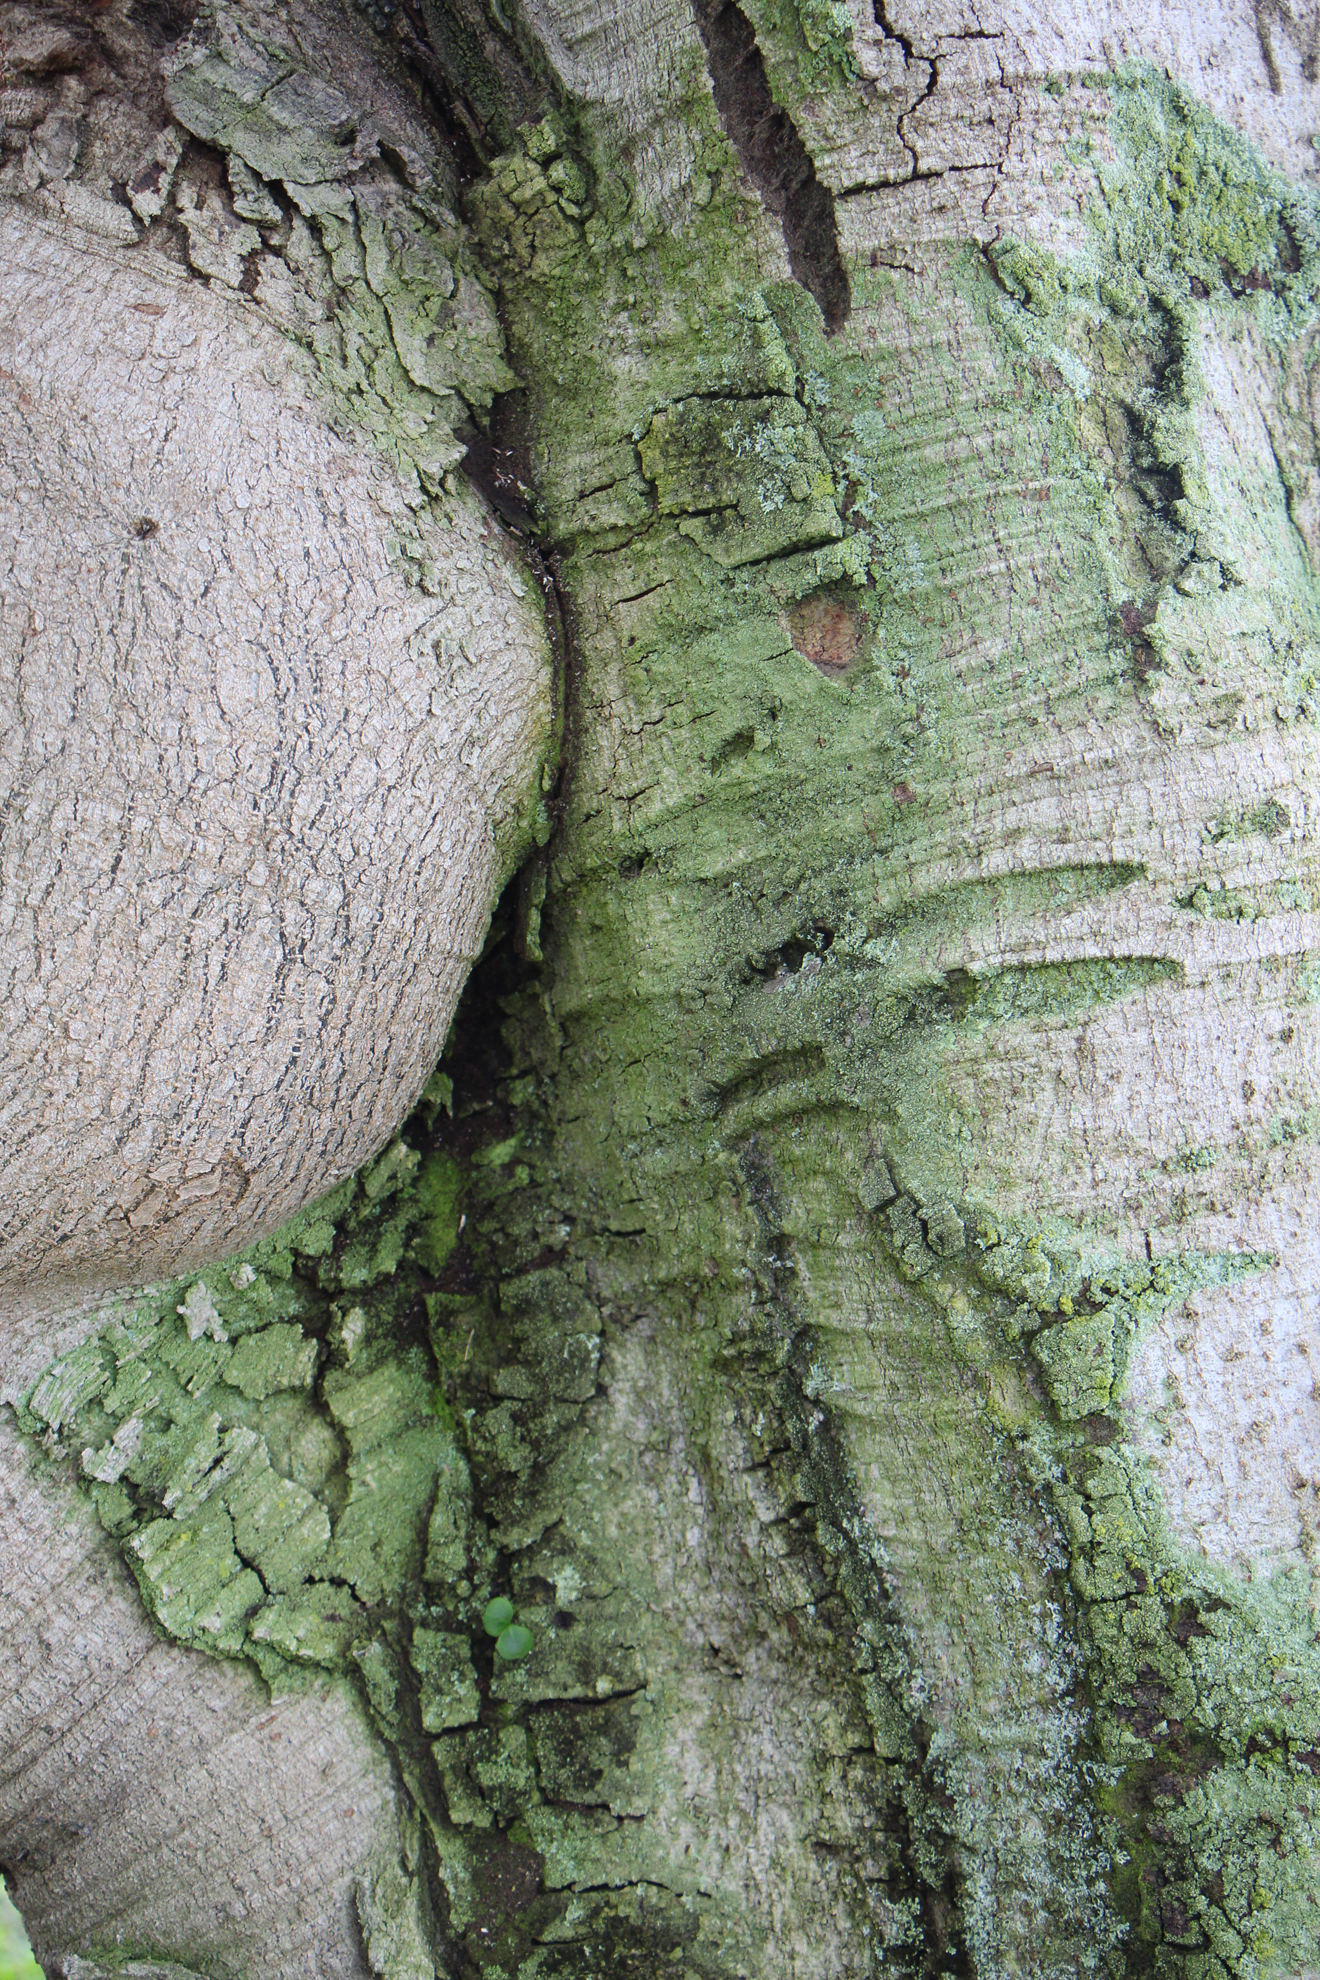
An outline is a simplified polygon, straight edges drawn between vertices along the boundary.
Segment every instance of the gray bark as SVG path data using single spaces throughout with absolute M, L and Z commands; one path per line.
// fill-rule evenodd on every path
M 336 359 L 351 378 L 353 328 L 332 349 L 331 284 L 298 207 L 209 185 L 216 168 L 169 117 L 146 28 L 119 7 L 75 31 L 61 11 L 11 9 L 9 62 L 19 77 L 21 153 L 9 166 L 3 272 L 5 407 L 5 1055 L 0 1284 L 39 1305 L 150 1278 L 251 1242 L 364 1161 L 393 1131 L 426 1082 L 499 887 L 526 845 L 551 723 L 550 658 L 534 582 L 469 493 L 444 487 L 463 386 L 487 397 L 499 337 L 490 300 L 464 266 L 460 231 L 408 113 L 357 96 L 352 158 L 372 269 L 419 385 L 388 346 L 354 395 L 326 389 Z M 407 278 L 390 243 L 411 228 L 409 253 L 472 317 L 466 348 L 455 303 L 446 303 L 453 349 L 414 353 Z M 277 125 L 309 211 L 327 200 L 326 134 L 348 97 L 295 98 L 313 130 Z M 173 258 L 152 248 L 166 194 L 171 198 Z M 275 296 L 306 331 L 305 351 L 273 320 Z M 232 201 L 267 219 L 272 250 Z M 350 398 L 367 432 L 350 441 Z M 381 145 L 411 162 L 387 168 Z
M 323 1071 L 272 1110 L 266 1188 L 219 1222 L 109 1135 L 93 1054 L 60 1061 L 86 1114 L 15 1146 L 45 1238 L 17 1240 L 5 1380 L 28 1446 L 12 1441 L 11 1639 L 46 1644 L 13 1704 L 0 1857 L 50 1959 L 171 1958 L 201 1972 L 859 1974 L 1315 1973 L 1315 1296 L 1314 742 L 1320 660 L 1315 582 L 1313 36 L 1292 11 L 701 5 L 615 11 L 215 7 L 167 46 L 117 3 L 90 34 L 34 8 L 5 52 L 17 82 L 10 341 L 41 255 L 68 290 L 68 349 L 86 348 L 88 298 L 146 284 L 189 318 L 322 467 L 312 572 L 365 560 L 337 711 L 356 722 L 378 662 L 373 613 L 394 613 L 381 733 L 426 683 L 383 515 L 405 504 L 418 563 L 470 660 L 437 721 L 449 738 L 506 682 L 505 754 L 461 782 L 472 860 L 376 858 L 419 774 L 402 746 L 345 809 L 344 891 L 379 869 L 384 935 L 330 950 L 351 979 L 308 1046 L 380 1074 L 347 1130 Z M 164 1144 L 229 1132 L 221 1068 L 280 1095 L 298 996 L 253 966 L 235 1032 L 223 998 L 184 1012 L 174 1111 L 151 1100 L 131 1004 L 95 1034 Z M 382 1157 L 293 1230 L 215 1266 L 381 1145 L 415 1098 L 453 1009 L 429 962 L 438 915 L 471 957 L 500 875 L 497 817 L 530 860 L 500 913 L 426 1101 Z M 68 923 L 105 873 L 108 958 L 140 923 L 105 838 L 69 829 Z M 562 640 L 567 718 L 553 839 L 534 813 L 547 730 L 542 604 Z M 212 641 L 254 609 L 295 684 L 303 641 L 254 563 L 245 604 L 216 603 Z M 140 1244 L 65 1208 L 74 1155 L 96 1204 L 159 1188 Z M 291 492 L 231 529 L 237 549 L 286 567 Z M 56 572 L 49 605 L 111 655 L 119 624 Z M 10 807 L 61 882 L 60 783 L 44 809 Z M 64 1620 L 91 1587 L 107 1587 L 106 1668 Z M 165 639 L 149 706 L 195 690 L 196 662 Z M 482 1620 L 497 1596 L 531 1629 L 530 1654 L 502 1658 Z M 299 900 L 322 852 L 290 813 L 283 882 Z M 78 510 L 55 429 L 43 532 Z M 74 232 L 124 183 L 116 247 Z M 177 859 L 183 899 L 215 887 L 198 838 Z M 143 166 L 125 178 L 109 160 L 127 101 Z M 147 1692 L 170 1699 L 168 1763 L 150 1758 L 153 1734 Z M 40 1249 L 68 1229 L 82 1250 L 63 1279 Z M 36 1563 L 64 1549 L 67 1594 L 44 1595 Z M 472 548 L 472 586 L 445 589 L 455 539 Z M 290 1871 L 323 1822 L 312 1896 Z M 147 1644 L 119 1551 L 167 1643 Z M 321 1739 L 337 1792 L 322 1801 L 307 1756 Z M 126 1832 L 163 1874 L 138 1878 L 120 1853 Z M 460 445 L 499 517 L 454 477 Z

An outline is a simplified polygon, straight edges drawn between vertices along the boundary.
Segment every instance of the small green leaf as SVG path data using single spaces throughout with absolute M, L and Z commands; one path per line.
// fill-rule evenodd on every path
M 523 1624 L 512 1623 L 500 1633 L 495 1646 L 496 1654 L 506 1661 L 519 1661 L 529 1654 L 533 1646 L 532 1632 Z
M 515 1614 L 514 1605 L 508 1597 L 502 1596 L 493 1599 L 485 1608 L 482 1619 L 484 1629 L 490 1636 L 498 1638 L 513 1622 Z

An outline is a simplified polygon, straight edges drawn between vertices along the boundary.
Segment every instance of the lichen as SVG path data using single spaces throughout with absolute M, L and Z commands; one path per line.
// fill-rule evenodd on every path
M 818 436 L 803 407 L 792 396 L 739 402 L 737 406 L 704 399 L 685 401 L 657 413 L 639 438 L 638 453 L 644 477 L 655 486 L 658 513 L 679 518 L 677 529 L 725 568 L 737 568 L 837 539 L 844 531 L 836 509 L 832 472 Z
M 424 497 L 442 498 L 445 474 L 465 456 L 454 430 L 513 385 L 486 273 L 457 214 L 457 195 L 440 154 L 427 161 L 348 98 L 334 82 L 303 67 L 293 48 L 258 40 L 221 8 L 184 40 L 171 64 L 167 91 L 170 108 L 182 128 L 222 152 L 229 162 L 230 197 L 212 189 L 201 206 L 184 179 L 151 193 L 168 219 L 171 193 L 198 271 L 252 297 L 312 358 L 314 375 L 339 421 L 364 433 L 375 448 L 417 477 Z
M 1234 278 L 1255 277 L 1260 292 L 1281 294 L 1294 321 L 1309 314 L 1315 296 L 1320 229 L 1314 189 L 1291 182 L 1263 159 L 1246 137 L 1222 123 L 1181 86 L 1148 67 L 1135 65 L 1106 80 L 1112 106 L 1110 127 L 1118 155 L 1113 165 L 1097 167 L 1103 205 L 1093 223 L 1110 231 L 1101 253 L 1108 268 L 1131 271 L 1130 279 L 1154 292 L 1164 275 L 1193 276 L 1219 294 L 1234 286 Z
M 282 1660 L 343 1670 L 355 1645 L 373 1634 L 368 1609 L 420 1581 L 427 1526 L 442 1519 L 441 1499 L 462 1509 L 466 1482 L 450 1429 L 436 1412 L 431 1362 L 424 1348 L 396 1353 L 397 1308 L 423 1271 L 441 1269 L 457 1235 L 457 1165 L 400 1139 L 363 1173 L 244 1254 L 187 1281 L 126 1300 L 114 1322 L 44 1374 L 25 1401 L 22 1420 L 50 1451 L 73 1458 L 107 1527 L 121 1540 L 151 1614 L 176 1639 L 226 1655 L 249 1655 L 269 1678 L 282 1676 Z M 357 1306 L 342 1296 L 368 1283 L 372 1289 Z
M 1133 862 L 909 890 L 907 859 L 941 859 L 940 801 L 965 724 L 957 696 L 974 692 L 978 722 L 1018 718 L 1000 679 L 948 663 L 998 611 L 987 592 L 945 604 L 959 568 L 954 517 L 988 498 L 977 455 L 916 444 L 892 276 L 855 274 L 855 314 L 879 330 L 872 347 L 824 340 L 800 294 L 742 282 L 776 330 L 752 346 L 735 264 L 710 249 L 705 265 L 730 271 L 687 324 L 637 304 L 649 351 L 642 390 L 593 348 L 580 354 L 580 387 L 565 368 L 558 298 L 564 265 L 547 262 L 533 310 L 509 293 L 516 362 L 539 386 L 544 457 L 568 458 L 599 435 L 603 400 L 638 446 L 592 525 L 566 500 L 561 539 L 580 552 L 564 579 L 594 598 L 591 559 L 619 555 L 644 602 L 622 615 L 628 657 L 592 663 L 628 701 L 637 734 L 613 732 L 605 805 L 576 819 L 561 842 L 541 918 L 547 981 L 554 985 L 556 1091 L 571 1112 L 608 1049 L 616 1142 L 665 1148 L 665 1172 L 696 1173 L 696 1148 L 760 1149 L 776 1259 L 756 1291 L 768 1323 L 832 1264 L 813 1230 L 845 1228 L 820 1176 L 844 1163 L 879 1250 L 942 1319 L 949 1363 L 977 1371 L 997 1423 L 1060 1521 L 1095 1707 L 1093 1773 L 1102 1828 L 1071 1891 L 1113 1852 L 1115 1901 L 1141 1932 L 1126 1851 L 1172 1875 L 1148 1781 L 1109 1739 L 1139 1680 L 1121 1545 L 1137 1546 L 1169 1594 L 1197 1575 L 1160 1525 L 1153 1480 L 1120 1441 L 1125 1366 L 1143 1325 L 1195 1286 L 1262 1266 L 1253 1256 L 1130 1259 L 1076 1225 L 1010 1235 L 1001 1210 L 963 1189 L 976 1129 L 952 1093 L 959 1056 L 1012 1031 L 1073 1030 L 1107 1005 L 1180 992 L 1181 965 L 1166 956 L 1082 957 L 998 970 L 930 969 L 931 954 L 959 950 L 985 914 L 1064 916 L 1075 901 L 1143 879 Z M 995 433 L 994 484 L 1038 489 L 1044 528 L 1073 589 L 1067 651 L 1087 646 L 1091 694 L 1142 697 L 1165 734 L 1177 733 L 1159 677 L 1236 643 L 1253 652 L 1251 694 L 1301 707 L 1315 633 L 1309 580 L 1252 593 L 1231 555 L 1239 495 L 1214 483 L 1198 434 L 1197 312 L 1252 320 L 1266 340 L 1295 334 L 1312 306 L 1301 198 L 1168 84 L 1136 74 L 1091 91 L 1114 141 L 1096 177 L 1090 249 L 1067 263 L 1019 242 L 951 259 L 939 302 L 954 344 L 984 324 L 1003 368 L 978 371 L 977 430 Z M 730 474 L 756 392 L 796 396 L 832 471 L 837 509 L 869 589 L 867 629 L 846 688 L 798 665 L 781 614 L 822 580 L 793 546 L 732 573 L 682 520 L 708 499 L 743 514 Z M 669 1285 L 740 1285 L 718 1187 L 671 1208 L 657 1179 L 647 1273 Z M 803 1351 L 805 1397 L 826 1409 L 861 1410 L 859 1351 L 819 1317 Z M 617 322 L 638 283 L 566 244 L 557 249 L 606 321 Z M 1088 1463 L 1096 1481 L 1129 1481 L 1098 1536 L 1076 1524 L 1069 1469 Z M 1050 651 L 1019 635 L 1004 659 L 1026 691 L 1052 696 Z M 928 403 L 958 396 L 935 339 L 921 343 Z M 1166 1961 L 1196 1956 L 1170 1896 L 1161 1927 Z M 1246 1801 L 1221 1833 L 1254 1865 L 1257 1848 Z M 672 449 L 694 373 L 704 395 L 690 445 Z M 1206 1898 L 1207 1933 L 1236 1932 L 1249 1960 L 1251 1940 Z M 664 244 L 654 244 L 652 294 L 669 294 Z M 1259 1641 L 1243 1627 L 1230 1655 L 1255 1659 Z M 642 748 L 648 722 L 663 732 L 663 756 Z M 1184 1728 L 1190 1768 L 1202 1733 Z M 994 1928 L 979 1954 L 995 1970 Z M 636 468 L 656 494 L 648 515 Z
M 1075 1152 L 1062 1131 L 1032 1172 L 966 1096 L 967 1069 L 1177 1001 L 1183 966 L 1092 932 L 1129 889 L 1165 886 L 1173 921 L 1254 894 L 1145 872 L 1135 838 L 1104 821 L 1089 848 L 975 836 L 957 778 L 969 752 L 1022 746 L 1139 707 L 1168 748 L 1205 705 L 1171 702 L 1168 676 L 1241 639 L 1237 708 L 1306 708 L 1315 612 L 1308 581 L 1256 584 L 1237 563 L 1251 502 L 1215 477 L 1199 432 L 1198 325 L 1235 326 L 1276 348 L 1310 318 L 1313 247 L 1308 203 L 1170 84 L 1133 71 L 1089 90 L 1110 142 L 1077 154 L 1094 187 L 1088 246 L 1070 259 L 1021 241 L 930 248 L 919 300 L 893 270 L 855 267 L 849 331 L 832 338 L 803 290 L 766 281 L 707 106 L 693 117 L 711 172 L 668 234 L 593 170 L 600 134 L 550 116 L 512 139 L 468 198 L 530 404 L 532 473 L 575 636 L 574 764 L 528 912 L 500 926 L 450 1047 L 448 1102 L 334 1198 L 239 1263 L 148 1301 L 42 1378 L 27 1422 L 93 1464 L 88 1486 L 172 1628 L 257 1661 L 273 1682 L 301 1663 L 351 1669 L 416 1801 L 449 1937 L 476 1968 L 696 1971 L 778 1970 L 734 1873 L 669 1847 L 688 1787 L 663 1742 L 681 1664 L 659 1578 L 689 1527 L 689 1480 L 718 1502 L 757 1624 L 703 1615 L 710 1659 L 735 1684 L 737 1635 L 812 1664 L 822 1720 L 790 1792 L 813 1813 L 832 1883 L 795 1885 L 798 1937 L 847 1927 L 830 1951 L 839 1974 L 929 1966 L 1218 1975 L 1300 1970 L 1315 1881 L 1312 1796 L 1320 1711 L 1309 1586 L 1294 1572 L 1244 1582 L 1186 1555 L 1123 1428 L 1124 1374 L 1141 1329 L 1191 1290 L 1262 1266 L 1252 1254 L 1154 1256 L 1042 1201 Z M 865 602 L 847 669 L 825 670 L 794 644 L 795 607 L 821 597 Z M 308 200 L 307 238 L 365 284 L 366 222 Z M 1204 845 L 1279 842 L 1290 828 L 1253 793 L 1232 819 L 1206 817 Z M 528 1620 L 532 1652 L 497 1664 L 482 1618 L 494 1597 Z M 176 1577 L 175 1484 L 206 1576 Z M 1179 1175 L 1207 1173 L 1217 1153 L 1183 1139 L 1167 1158 Z M 721 1576 L 694 1553 L 680 1568 L 718 1608 Z M 372 1918 L 405 1917 L 412 1897 L 386 1885 Z M 267 1589 L 257 1554 L 289 1563 Z M 1019 960 L 985 960 L 1016 930 Z M 764 1517 L 726 1510 L 762 1490 Z M 940 1677 L 969 1642 L 965 1681 Z

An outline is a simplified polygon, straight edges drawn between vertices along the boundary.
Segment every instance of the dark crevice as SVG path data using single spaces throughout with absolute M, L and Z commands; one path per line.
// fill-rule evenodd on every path
M 750 983 L 757 981 L 769 984 L 781 981 L 788 976 L 800 974 L 810 958 L 814 969 L 818 960 L 831 948 L 835 939 L 835 931 L 823 922 L 815 922 L 776 947 L 748 958 L 740 974 L 743 982 Z M 741 737 L 734 737 L 712 760 L 712 766 L 721 758 L 734 755 Z
M 791 547 L 769 553 L 762 557 L 745 559 L 737 568 L 740 573 L 765 568 L 774 563 L 785 563 L 807 551 L 829 548 L 837 539 L 832 535 L 807 536 L 805 533 L 794 541 Z
M 886 38 L 897 43 L 903 52 L 906 61 L 910 63 L 918 58 L 912 40 L 900 30 L 895 29 L 890 20 L 883 0 L 874 0 L 873 12 L 876 23 L 882 30 Z
M 471 419 L 456 429 L 455 436 L 467 449 L 460 470 L 508 526 L 526 538 L 537 534 L 539 525 L 531 482 L 532 473 L 525 393 L 516 391 L 498 395 L 492 403 L 485 433 Z
M 833 196 L 817 179 L 814 164 L 788 112 L 775 103 L 751 22 L 731 0 L 694 0 L 695 19 L 704 43 L 716 106 L 725 130 L 745 170 L 768 210 L 780 221 L 792 276 L 815 298 L 830 333 L 839 330 L 851 309 L 850 283 L 839 250 Z
M 199 10 L 200 0 L 136 0 L 129 10 L 129 19 L 144 32 L 154 47 L 167 48 L 174 46 L 190 28 Z
M 558 769 L 554 785 L 545 797 L 553 831 L 561 825 L 569 797 L 576 681 L 579 665 L 568 596 L 560 578 L 560 551 L 544 541 L 543 513 L 536 496 L 532 427 L 526 391 L 517 389 L 495 396 L 483 430 L 471 419 L 455 432 L 467 449 L 459 470 L 515 535 L 540 588 L 545 623 L 555 661 L 556 722 L 559 736 Z M 528 929 L 526 906 L 521 912 L 520 952 L 535 961 L 538 952 L 536 928 Z M 535 853 L 524 870 L 524 894 L 539 862 Z M 541 887 L 535 906 L 538 925 L 540 900 L 544 898 L 545 855 L 540 856 Z
M 499 8 L 487 8 L 481 0 L 396 0 L 357 0 L 357 4 L 394 40 L 425 87 L 434 113 L 452 146 L 463 186 L 480 179 L 490 158 L 510 148 L 520 125 L 537 122 L 554 98 L 546 78 L 538 73 L 534 55 L 499 15 Z
M 428 23 L 417 0 L 401 0 L 401 11 L 394 23 L 394 32 L 408 64 L 423 83 L 434 122 L 448 144 L 458 173 L 460 186 L 473 183 L 484 174 L 493 146 L 484 122 L 468 106 L 432 42 Z

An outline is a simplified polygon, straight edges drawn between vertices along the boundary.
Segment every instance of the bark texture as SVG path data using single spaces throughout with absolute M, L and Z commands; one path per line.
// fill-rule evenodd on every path
M 438 414 L 384 448 L 348 436 L 319 372 L 252 301 L 282 268 L 292 310 L 295 278 L 198 170 L 178 169 L 183 135 L 139 78 L 137 99 L 82 103 L 93 59 L 63 15 L 13 9 L 9 70 L 36 71 L 21 107 L 36 126 L 8 179 L 35 198 L 5 207 L 0 309 L 4 402 L 3 752 L 3 1233 L 0 1284 L 51 1301 L 218 1255 L 270 1229 L 384 1143 L 426 1082 L 501 884 L 530 840 L 552 720 L 552 664 L 537 586 L 479 502 L 433 478 L 460 451 Z M 443 212 L 374 163 L 381 142 L 358 107 L 352 136 L 361 213 L 409 356 L 400 259 L 423 262 L 433 291 L 478 291 L 495 348 L 468 364 L 463 347 L 429 354 L 423 390 L 395 367 L 414 400 L 454 409 L 458 384 L 480 396 L 499 336 L 485 292 L 442 257 Z M 323 127 L 300 133 L 295 113 L 331 124 L 344 105 L 305 72 L 304 100 L 285 87 L 285 169 L 316 170 Z M 156 250 L 132 210 L 97 191 L 97 168 L 159 214 L 168 182 L 192 260 L 181 266 Z M 150 55 L 124 9 L 102 61 Z M 291 244 L 294 222 L 268 189 L 245 203 Z M 304 202 L 353 202 L 325 166 Z M 87 233 L 96 199 L 119 220 L 119 239 Z
M 464 215 L 498 288 L 513 373 L 478 448 L 525 523 L 529 492 L 569 629 L 570 724 L 556 838 L 522 871 L 421 1111 L 361 1178 L 246 1256 L 68 1323 L 58 1362 L 13 1388 L 24 1428 L 90 1493 L 166 1632 L 253 1664 L 278 1693 L 309 1669 L 349 1676 L 400 1770 L 401 1839 L 356 1901 L 373 1971 L 599 1975 L 1186 1974 L 1316 1973 L 1320 1683 L 1314 1610 L 1315 1004 L 1316 443 L 1310 388 L 1320 220 L 1308 175 L 1314 49 L 1288 10 L 964 12 L 750 4 L 378 14 L 382 54 L 406 43 L 468 143 Z M 235 9 L 199 18 L 184 68 L 231 104 Z M 191 84 L 175 103 L 270 184 L 275 156 Z M 59 1923 L 49 1869 L 15 1860 L 29 1817 L 16 1800 L 2 1855 L 20 1900 Z M 115 1918 L 119 1950 L 172 1953 L 144 1902 Z M 505 1658 L 484 1619 L 503 1597 L 532 1646 Z
M 284 1972 L 364 1975 L 353 1890 L 372 1854 L 396 1849 L 391 1769 L 331 1682 L 273 1704 L 238 1666 L 179 1651 L 155 1634 L 115 1545 L 89 1508 L 71 1505 L 9 1425 L 3 1426 L 5 1568 L 0 1610 L 6 1689 L 2 1742 L 7 1857 L 27 1896 L 26 1926 L 40 1953 L 76 1944 L 111 1945 L 124 1916 L 149 1917 L 147 1941 L 204 1972 L 247 1975 L 275 1960 Z M 233 1851 L 236 1832 L 246 1839 L 241 1858 Z

